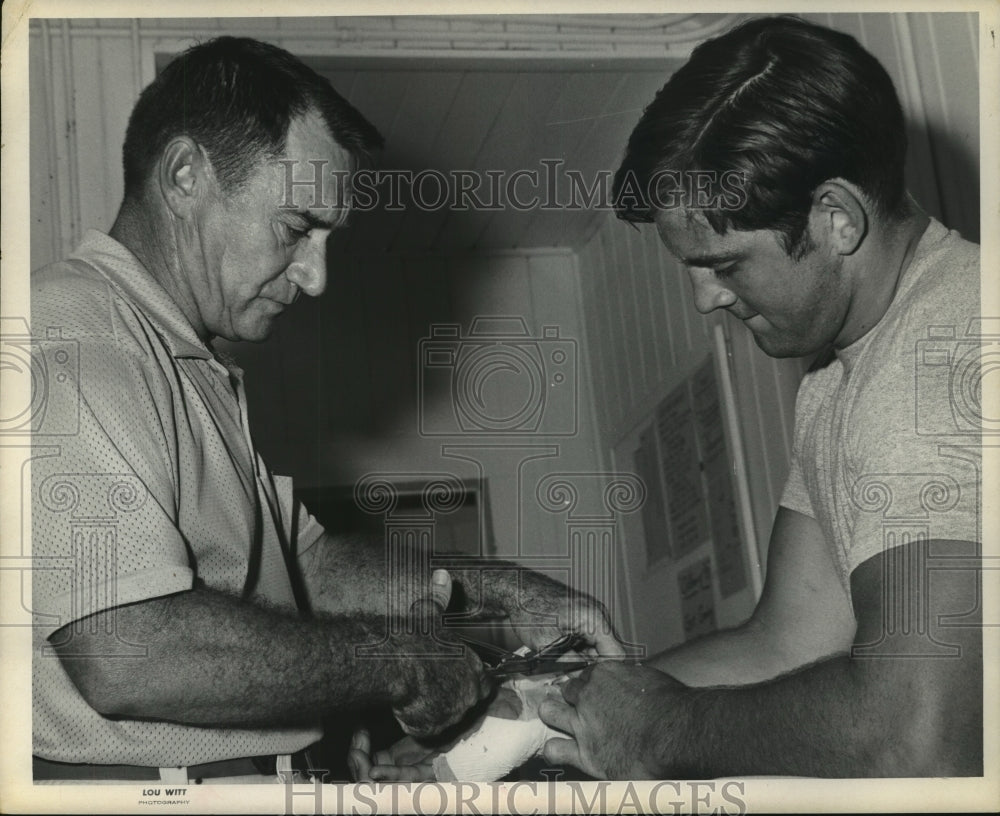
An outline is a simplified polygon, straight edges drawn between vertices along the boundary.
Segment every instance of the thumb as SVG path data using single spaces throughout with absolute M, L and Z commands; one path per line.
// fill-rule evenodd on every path
M 433 572 L 428 591 L 417 598 L 411 605 L 411 613 L 420 616 L 439 616 L 447 607 L 450 601 L 452 589 L 452 583 L 450 575 L 446 569 L 438 569 Z
M 448 571 L 444 569 L 438 569 L 433 572 L 431 579 L 430 599 L 439 606 L 442 611 L 448 607 L 452 591 L 452 580 Z

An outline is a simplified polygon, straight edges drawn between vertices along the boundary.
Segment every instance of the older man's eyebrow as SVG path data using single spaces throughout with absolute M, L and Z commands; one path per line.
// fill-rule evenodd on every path
M 343 223 L 343 217 L 332 221 L 325 220 L 306 210 L 293 210 L 288 214 L 299 219 L 312 229 L 330 230 L 334 230 Z

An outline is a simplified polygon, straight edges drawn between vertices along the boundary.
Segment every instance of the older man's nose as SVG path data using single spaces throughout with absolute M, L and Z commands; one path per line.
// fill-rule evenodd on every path
M 733 305 L 737 299 L 736 295 L 719 281 L 714 272 L 710 269 L 691 267 L 688 272 L 693 286 L 695 307 L 702 314 L 707 314 L 719 308 L 726 308 Z
M 286 271 L 286 275 L 290 281 L 294 283 L 306 294 L 314 297 L 322 294 L 326 287 L 327 278 L 326 261 L 326 242 L 325 237 L 321 239 L 317 237 L 309 241 L 308 247 L 302 251 L 301 255 L 295 259 Z

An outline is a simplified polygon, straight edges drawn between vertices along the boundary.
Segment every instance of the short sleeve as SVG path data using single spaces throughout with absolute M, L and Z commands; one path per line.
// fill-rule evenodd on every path
M 780 506 L 813 518 L 816 517 L 803 476 L 799 458 L 794 451 L 791 459 L 790 468 L 780 500 Z
M 308 511 L 302 502 L 298 500 L 294 494 L 293 478 L 274 474 L 273 481 L 282 519 L 285 520 L 285 535 L 294 552 L 301 553 L 309 549 L 324 534 L 324 528 Z
M 147 362 L 108 338 L 76 337 L 68 327 L 59 341 L 71 358 L 59 373 L 59 392 L 49 397 L 71 403 L 70 421 L 35 427 L 31 468 L 32 500 L 33 611 L 45 637 L 70 622 L 110 608 L 191 589 L 194 579 L 187 544 L 176 523 L 176 465 L 171 463 L 171 400 L 162 385 L 162 376 L 149 369 Z M 51 350 L 37 343 L 33 353 L 47 355 Z

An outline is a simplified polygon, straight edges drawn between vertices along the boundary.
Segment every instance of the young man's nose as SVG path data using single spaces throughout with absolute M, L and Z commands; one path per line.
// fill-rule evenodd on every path
M 694 292 L 694 301 L 696 309 L 702 314 L 708 314 L 716 309 L 729 307 L 736 302 L 736 295 L 720 282 L 713 270 L 693 267 L 688 269 Z
M 326 259 L 326 237 L 317 236 L 312 238 L 304 248 L 297 253 L 296 257 L 286 271 L 286 275 L 289 280 L 297 285 L 299 289 L 307 295 L 314 297 L 322 294 L 325 289 L 327 280 Z

